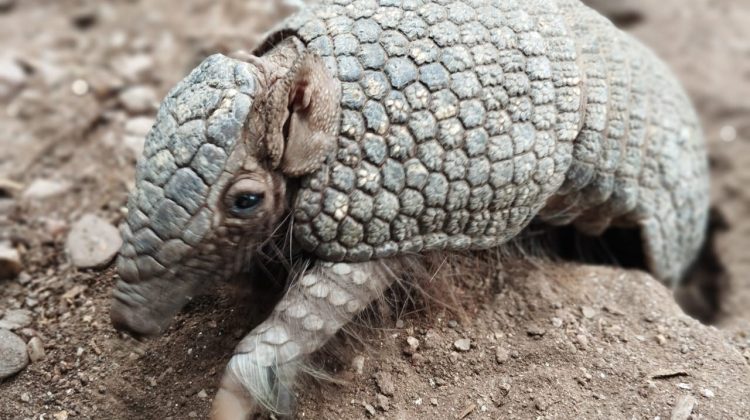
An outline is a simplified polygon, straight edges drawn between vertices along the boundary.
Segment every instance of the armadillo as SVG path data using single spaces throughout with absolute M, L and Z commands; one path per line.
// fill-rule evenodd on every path
M 670 71 L 652 52 L 577 0 L 330 0 L 303 9 L 282 23 L 252 55 L 210 56 L 169 92 L 149 133 L 129 200 L 111 316 L 115 326 L 138 335 L 158 335 L 188 299 L 214 282 L 250 277 L 258 260 L 279 258 L 288 266 L 285 291 L 270 316 L 248 334 L 236 348 L 214 402 L 214 419 L 241 418 L 261 408 L 282 414 L 292 409 L 294 376 L 305 356 L 314 352 L 425 255 L 496 248 L 518 235 L 532 220 L 549 226 L 571 225 L 585 234 L 598 235 L 613 226 L 639 229 L 649 271 L 667 283 L 678 280 L 701 248 L 708 214 L 708 165 L 700 125 L 688 98 Z

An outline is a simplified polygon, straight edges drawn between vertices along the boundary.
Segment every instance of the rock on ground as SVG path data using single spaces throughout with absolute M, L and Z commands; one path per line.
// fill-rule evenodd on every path
M 71 189 L 71 185 L 69 182 L 49 179 L 36 179 L 27 187 L 23 193 L 23 198 L 30 200 L 45 199 L 54 197 L 64 193 Z
M 24 328 L 30 325 L 32 321 L 32 311 L 25 309 L 15 309 L 6 311 L 0 319 L 0 329 L 14 330 Z
M 0 328 L 0 380 L 13 375 L 27 366 L 29 362 L 26 346 L 23 340 L 11 332 Z
M 111 262 L 122 244 L 122 240 L 118 229 L 104 219 L 92 214 L 85 214 L 72 227 L 66 242 L 66 248 L 72 262 L 77 268 L 102 268 Z
M 0 241 L 0 280 L 12 278 L 19 274 L 23 268 L 18 251 L 9 243 L 7 242 Z

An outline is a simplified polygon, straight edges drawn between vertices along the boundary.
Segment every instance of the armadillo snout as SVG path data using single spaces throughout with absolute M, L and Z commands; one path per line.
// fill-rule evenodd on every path
M 131 286 L 124 282 L 119 281 L 113 295 L 110 313 L 111 322 L 116 329 L 127 333 L 135 338 L 139 339 L 143 337 L 155 336 L 161 333 L 162 327 L 154 319 L 150 311 L 143 306 L 143 302 L 138 302 L 137 293 L 133 291 Z

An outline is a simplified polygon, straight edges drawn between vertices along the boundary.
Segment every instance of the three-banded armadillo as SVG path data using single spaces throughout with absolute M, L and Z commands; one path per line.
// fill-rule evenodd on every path
M 280 413 L 290 405 L 289 387 L 299 360 L 313 352 L 402 275 L 396 268 L 430 251 L 454 252 L 494 248 L 514 237 L 534 219 L 553 225 L 572 224 L 587 234 L 600 234 L 610 226 L 639 227 L 650 271 L 665 281 L 677 280 L 701 247 L 707 217 L 708 191 L 707 159 L 697 118 L 679 84 L 651 52 L 576 0 L 332 0 L 303 10 L 286 21 L 252 57 L 210 56 L 166 96 L 138 165 L 136 187 L 130 197 L 118 269 L 120 276 L 111 313 L 115 325 L 140 335 L 158 334 L 188 299 L 211 281 L 248 276 L 258 259 L 270 255 L 304 269 L 289 270 L 288 289 L 271 316 L 240 342 L 215 401 L 215 418 L 238 418 L 260 406 Z

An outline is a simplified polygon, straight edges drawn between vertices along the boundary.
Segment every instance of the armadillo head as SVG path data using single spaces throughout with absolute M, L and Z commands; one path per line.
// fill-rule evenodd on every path
M 176 312 L 193 296 L 217 281 L 227 280 L 246 273 L 258 249 L 270 240 L 289 212 L 288 179 L 319 170 L 331 144 L 291 140 L 295 135 L 301 138 L 316 134 L 309 115 L 316 106 L 307 79 L 303 87 L 298 84 L 300 68 L 319 66 L 322 62 L 316 57 L 294 60 L 295 68 L 279 66 L 280 59 L 271 62 L 256 58 L 246 62 L 215 54 L 208 58 L 170 92 L 160 107 L 155 124 L 147 138 L 143 155 L 137 166 L 135 187 L 128 199 L 128 218 L 121 228 L 124 242 L 117 260 L 117 270 L 120 277 L 113 295 L 111 318 L 115 327 L 139 336 L 151 336 L 162 332 Z

